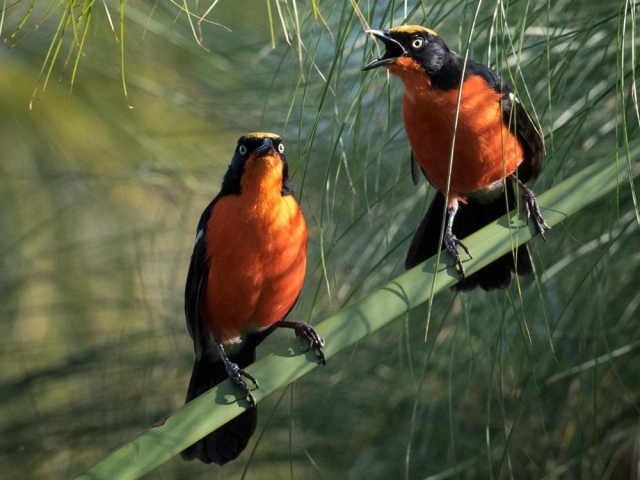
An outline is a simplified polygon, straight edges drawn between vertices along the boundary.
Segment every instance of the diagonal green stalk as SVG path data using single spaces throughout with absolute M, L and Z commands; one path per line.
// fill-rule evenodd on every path
M 238 402 L 239 392 L 229 381 L 225 381 L 167 417 L 118 449 L 79 475 L 78 479 L 135 479 L 154 469 L 194 442 L 243 412 L 248 407 L 244 400 Z M 413 308 L 429 300 L 430 292 L 429 285 L 434 281 L 436 293 L 454 285 L 458 278 L 455 268 L 447 265 L 449 259 L 443 254 L 443 262 L 436 262 L 436 258 L 432 258 L 374 291 L 317 325 L 316 330 L 326 341 L 325 355 L 330 358 L 371 334 Z M 630 176 L 640 175 L 640 140 L 629 144 L 629 161 L 632 166 L 629 170 L 626 163 L 615 163 L 615 154 L 591 165 L 537 198 L 548 225 L 557 225 L 581 209 L 627 183 Z M 253 392 L 258 402 L 316 368 L 318 364 L 314 352 L 305 352 L 305 345 L 300 341 L 292 341 L 253 364 L 247 370 L 260 380 L 260 389 Z M 518 246 L 535 236 L 535 226 L 525 224 L 521 216 L 506 215 L 464 240 L 474 254 L 474 259 L 466 262 L 467 272 L 471 274 L 509 251 L 513 246 L 512 235 Z

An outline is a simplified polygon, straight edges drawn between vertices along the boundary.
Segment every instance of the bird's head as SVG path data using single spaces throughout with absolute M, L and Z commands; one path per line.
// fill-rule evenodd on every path
M 224 181 L 230 185 L 235 184 L 238 190 L 261 190 L 278 188 L 283 195 L 291 193 L 291 186 L 288 175 L 288 165 L 286 161 L 284 145 L 280 136 L 272 133 L 257 132 L 244 135 L 239 138 L 232 160 Z
M 403 70 L 422 68 L 430 76 L 436 75 L 442 68 L 451 52 L 448 47 L 435 31 L 422 26 L 412 25 L 398 26 L 388 30 L 366 30 L 365 32 L 380 40 L 384 43 L 386 50 L 384 55 L 366 65 L 362 70 L 370 70 L 378 67 L 384 66 L 396 75 L 401 75 Z

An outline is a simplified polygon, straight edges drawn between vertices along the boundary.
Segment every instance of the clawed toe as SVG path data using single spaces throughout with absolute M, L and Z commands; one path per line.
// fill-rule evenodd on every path
M 527 223 L 532 216 L 535 223 L 536 230 L 545 241 L 546 239 L 544 234 L 546 230 L 550 230 L 551 228 L 545 221 L 541 213 L 536 199 L 532 192 L 529 190 L 523 194 L 524 205 L 527 221 Z
M 249 403 L 251 407 L 256 407 L 256 401 L 254 397 L 251 392 L 251 389 L 243 379 L 242 377 L 245 377 L 251 381 L 254 385 L 257 390 L 259 387 L 259 385 L 256 378 L 244 370 L 240 368 L 234 363 L 230 363 L 227 367 L 227 372 L 230 379 L 241 389 L 244 394 L 246 399 Z
M 454 258 L 454 265 L 456 269 L 459 273 L 463 280 L 465 277 L 465 269 L 463 265 L 461 260 L 460 255 L 456 247 L 460 246 L 464 251 L 471 259 L 473 258 L 467 246 L 460 240 L 454 235 L 446 235 L 444 239 L 444 244 L 446 248 Z
M 324 365 L 326 365 L 326 357 L 324 351 L 324 340 L 320 337 L 312 326 L 302 322 L 282 321 L 278 321 L 275 326 L 294 329 L 296 336 L 303 337 L 307 343 L 308 346 L 307 351 L 313 349 L 319 358 L 320 362 Z
M 300 322 L 300 326 L 295 329 L 296 336 L 300 336 L 304 338 L 308 345 L 307 351 L 313 349 L 318 356 L 322 364 L 326 366 L 326 359 L 324 351 L 324 341 L 317 333 L 313 327 L 307 324 L 301 323 Z
M 551 228 L 545 221 L 541 213 L 536 199 L 534 193 L 519 180 L 514 174 L 509 177 L 518 186 L 521 192 L 524 208 L 527 220 L 527 224 L 532 215 L 535 223 L 536 230 L 546 242 L 545 234 L 544 236 L 546 230 L 550 230 Z

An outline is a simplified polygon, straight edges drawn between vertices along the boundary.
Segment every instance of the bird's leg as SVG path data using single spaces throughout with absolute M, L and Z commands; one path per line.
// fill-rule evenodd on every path
M 302 322 L 290 321 L 278 321 L 273 325 L 277 327 L 290 328 L 294 329 L 296 336 L 304 338 L 308 345 L 307 351 L 313 349 L 318 356 L 322 364 L 326 366 L 326 360 L 324 350 L 324 341 L 316 332 L 312 326 Z
M 551 227 L 547 225 L 541 213 L 535 196 L 531 190 L 513 174 L 508 177 L 518 186 L 521 194 L 527 219 L 527 223 L 532 215 L 533 217 L 537 231 L 545 241 L 546 239 L 544 234 L 546 229 L 550 231 Z
M 457 200 L 453 200 L 447 209 L 447 221 L 443 241 L 444 245 L 454 258 L 454 264 L 463 279 L 465 278 L 465 270 L 458 252 L 456 246 L 460 246 L 471 259 L 473 258 L 467 246 L 453 234 L 453 222 L 458 209 L 458 204 Z
M 256 402 L 254 396 L 253 396 L 249 387 L 242 377 L 246 377 L 254 384 L 256 389 L 260 387 L 259 386 L 256 378 L 240 368 L 237 364 L 230 361 L 225 352 L 222 344 L 218 341 L 214 340 L 215 346 L 220 358 L 224 364 L 226 372 L 230 379 L 232 381 L 238 386 L 245 396 L 251 407 L 256 407 Z

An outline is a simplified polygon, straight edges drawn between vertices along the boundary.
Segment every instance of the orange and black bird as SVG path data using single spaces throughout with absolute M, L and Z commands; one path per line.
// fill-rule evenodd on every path
M 412 151 L 412 173 L 414 184 L 418 182 L 420 169 L 437 192 L 411 243 L 405 265 L 408 270 L 437 253 L 443 246 L 451 253 L 462 279 L 456 286 L 456 290 L 470 290 L 478 286 L 486 290 L 507 287 L 514 271 L 520 274 L 532 273 L 532 264 L 526 245 L 519 247 L 515 255 L 508 254 L 465 279 L 463 266 L 456 247 L 460 246 L 471 258 L 469 250 L 460 239 L 465 237 L 505 214 L 517 205 L 513 186 L 520 190 L 527 218 L 533 217 L 537 231 L 544 237 L 544 229 L 549 229 L 540 212 L 534 194 L 523 184 L 539 176 L 544 150 L 544 142 L 540 132 L 508 86 L 488 67 L 470 59 L 465 63 L 464 57 L 452 51 L 434 31 L 421 26 L 401 26 L 386 30 L 369 30 L 365 32 L 384 42 L 386 52 L 384 56 L 366 65 L 363 70 L 384 66 L 404 83 L 403 114 L 405 127 Z M 446 209 L 445 235 L 441 241 L 441 227 Z M 454 145 L 453 140 L 456 115 L 458 115 Z M 462 90 L 458 109 L 458 98 L 461 86 Z
M 186 399 L 187 403 L 228 378 L 236 384 L 248 402 L 249 409 L 183 451 L 181 455 L 186 460 L 198 459 L 205 463 L 224 464 L 236 458 L 245 448 L 256 427 L 257 414 L 255 400 L 245 379 L 258 388 L 258 380 L 243 369 L 255 361 L 256 347 L 277 327 L 293 328 L 297 336 L 302 336 L 325 364 L 324 342 L 310 325 L 284 320 L 295 304 L 302 288 L 306 267 L 307 229 L 302 212 L 294 197 L 281 137 L 271 133 L 251 133 L 240 138 L 222 184 L 221 191 L 205 209 L 199 221 L 186 283 L 185 310 L 188 329 L 193 340 L 196 357 Z

